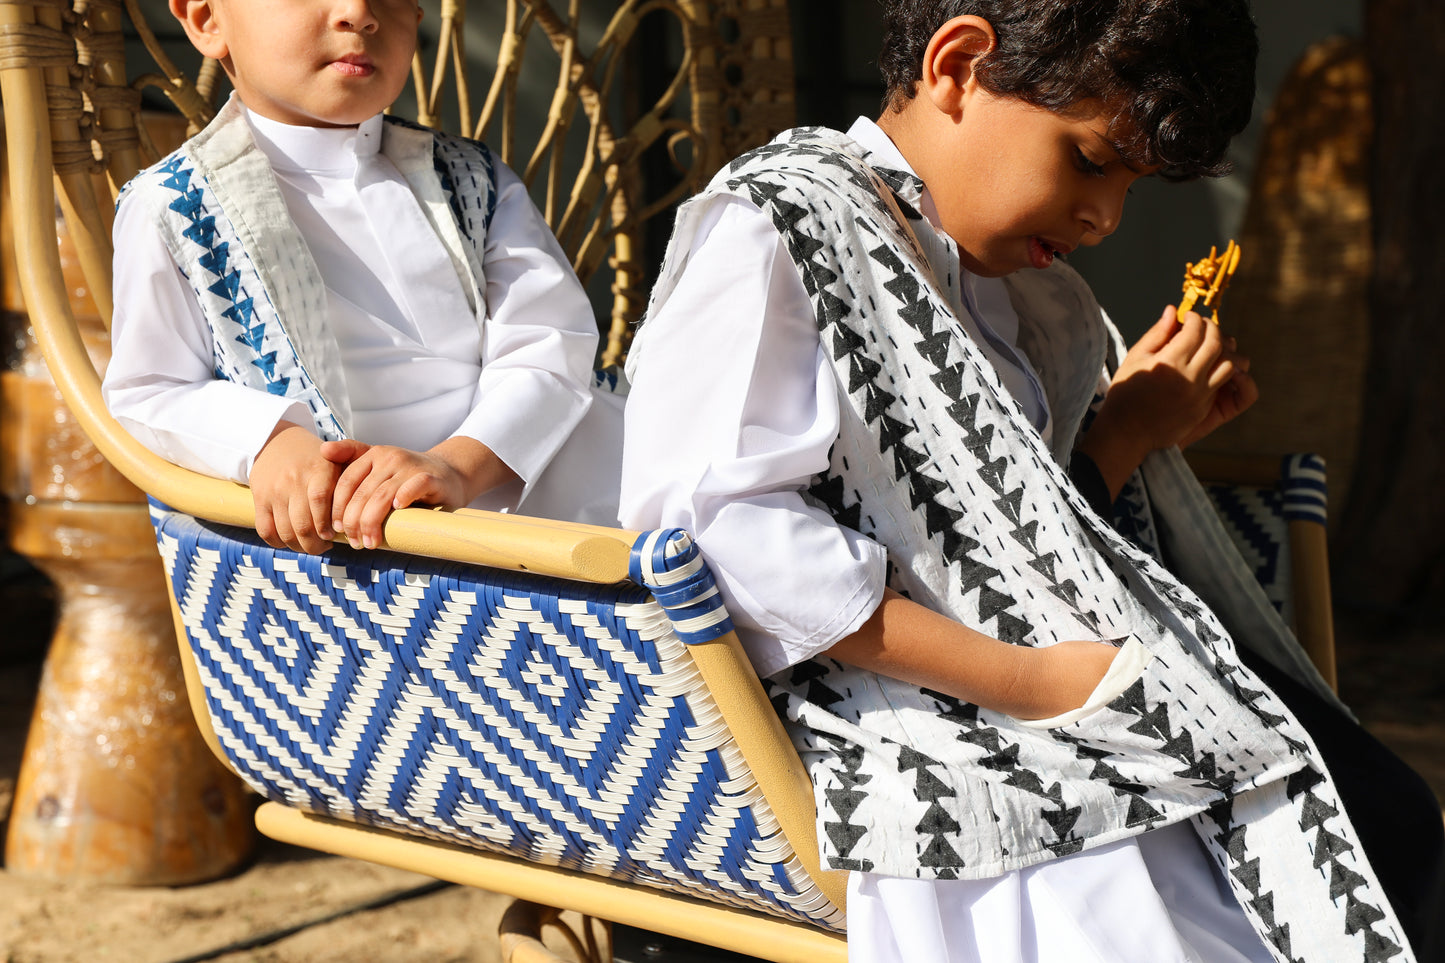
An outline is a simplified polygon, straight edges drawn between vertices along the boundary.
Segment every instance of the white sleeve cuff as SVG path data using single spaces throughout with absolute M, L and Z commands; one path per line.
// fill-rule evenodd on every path
M 1108 670 L 1083 705 L 1078 708 L 1050 718 L 1033 720 L 1017 720 L 1018 724 L 1026 728 L 1041 729 L 1068 725 L 1105 706 L 1120 696 L 1141 677 L 1153 657 L 1138 638 L 1131 637 L 1116 654 Z

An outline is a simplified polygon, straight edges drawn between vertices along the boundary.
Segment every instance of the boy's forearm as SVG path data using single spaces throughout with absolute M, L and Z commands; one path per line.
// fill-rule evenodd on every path
M 849 664 L 944 693 L 979 706 L 1025 719 L 1049 718 L 1083 705 L 1107 670 L 1116 650 L 1099 642 L 1037 649 L 1003 642 L 980 633 L 909 600 L 891 590 L 886 590 L 882 603 L 858 631 L 834 644 L 825 654 Z

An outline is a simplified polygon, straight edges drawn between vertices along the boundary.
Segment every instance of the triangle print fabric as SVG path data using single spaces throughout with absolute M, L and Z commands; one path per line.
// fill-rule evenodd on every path
M 306 404 L 320 438 L 333 440 L 349 436 L 350 403 L 337 342 L 327 322 L 326 292 L 305 241 L 290 217 L 265 157 L 256 147 L 237 101 L 231 100 L 201 134 L 127 183 L 123 196 L 146 205 L 163 230 L 171 256 L 189 283 L 211 331 L 215 377 Z M 483 144 L 385 118 L 386 125 L 415 131 L 430 148 L 430 169 L 458 232 L 474 278 L 481 278 L 486 235 L 496 206 L 495 169 L 490 151 Z
M 1007 279 L 1024 346 L 1047 389 L 1056 424 L 1051 452 L 964 332 L 956 247 L 917 213 L 923 185 L 911 174 L 872 168 L 858 145 L 837 132 L 798 128 L 731 164 L 679 217 L 676 237 L 686 238 L 709 199 L 728 194 L 750 201 L 771 218 L 810 295 L 824 349 L 831 355 L 844 411 L 830 466 L 810 492 L 839 519 L 888 547 L 891 587 L 992 637 L 1037 647 L 1069 639 L 1139 640 L 1152 656 L 1141 677 L 1109 705 L 1057 729 L 1032 728 L 1004 715 L 820 657 L 769 679 L 776 708 L 788 720 L 815 782 L 823 859 L 830 867 L 920 878 L 985 878 L 1188 819 L 1230 882 L 1249 919 L 1280 961 L 1404 960 L 1413 958 L 1306 731 L 1236 657 L 1233 642 L 1213 612 L 1193 593 L 1094 514 L 1060 468 L 1095 388 L 1112 334 L 1083 282 L 1063 264 Z M 686 258 L 673 250 L 654 296 L 665 296 Z

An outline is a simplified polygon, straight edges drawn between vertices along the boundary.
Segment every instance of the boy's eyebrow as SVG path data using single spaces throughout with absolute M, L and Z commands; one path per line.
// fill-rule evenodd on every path
M 1130 161 L 1121 146 L 1104 134 L 1094 131 L 1095 136 L 1118 157 L 1121 163 L 1132 173 L 1142 175 L 1143 171 L 1134 163 Z

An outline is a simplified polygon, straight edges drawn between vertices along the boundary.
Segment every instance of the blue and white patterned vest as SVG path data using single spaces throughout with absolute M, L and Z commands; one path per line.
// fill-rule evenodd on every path
M 176 151 L 129 182 L 122 196 L 130 203 L 143 202 L 153 211 L 172 257 L 192 287 L 212 335 L 216 377 L 301 402 L 311 411 L 319 437 L 335 440 L 350 435 L 351 408 L 338 346 L 327 319 L 327 295 L 312 255 L 290 217 L 267 158 L 255 142 L 238 100 L 231 98 L 212 123 Z M 490 151 L 483 144 L 385 118 L 381 151 L 401 172 L 449 254 L 479 324 L 485 315 L 482 253 L 496 202 L 495 171 Z

